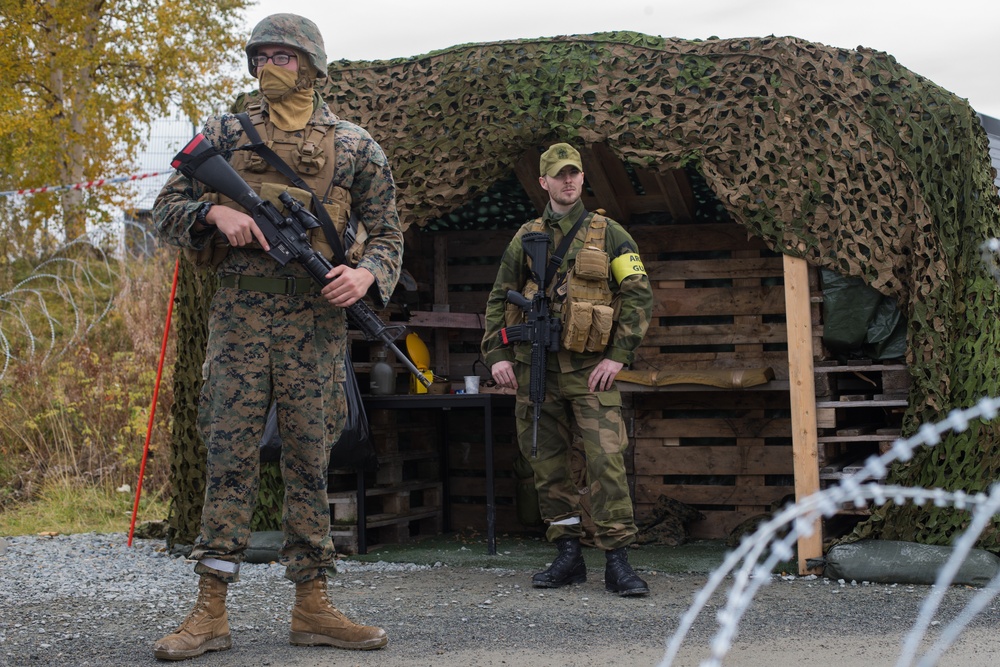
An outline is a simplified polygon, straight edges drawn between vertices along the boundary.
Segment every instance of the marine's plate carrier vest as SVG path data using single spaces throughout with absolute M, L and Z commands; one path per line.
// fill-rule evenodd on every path
M 261 104 L 253 104 L 246 109 L 250 120 L 263 142 L 299 175 L 323 204 L 342 244 L 350 216 L 351 196 L 348 190 L 333 183 L 336 160 L 335 136 L 334 125 L 309 122 L 304 130 L 293 132 L 284 131 L 264 121 Z M 296 187 L 260 155 L 248 149 L 234 151 L 230 164 L 260 197 L 273 203 L 279 211 L 286 212 L 277 196 L 285 190 L 315 214 L 309 193 Z M 225 257 L 230 247 L 224 235 L 216 232 L 211 243 L 204 249 L 188 256 L 196 266 L 217 266 Z M 311 246 L 329 259 L 333 259 L 334 253 L 322 230 L 318 228 L 309 231 Z M 346 252 L 349 265 L 355 265 L 360 258 L 367 233 L 358 228 L 354 243 Z M 245 212 L 236 202 L 220 193 L 210 192 L 201 197 L 201 201 L 209 201 Z M 244 130 L 237 145 L 245 147 L 251 140 Z M 254 242 L 251 247 L 260 247 Z

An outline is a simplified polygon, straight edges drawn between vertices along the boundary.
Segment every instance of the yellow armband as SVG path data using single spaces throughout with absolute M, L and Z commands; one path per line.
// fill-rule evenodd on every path
M 617 257 L 611 261 L 611 266 L 612 274 L 618 284 L 631 275 L 647 275 L 640 256 L 636 253 L 627 253 Z

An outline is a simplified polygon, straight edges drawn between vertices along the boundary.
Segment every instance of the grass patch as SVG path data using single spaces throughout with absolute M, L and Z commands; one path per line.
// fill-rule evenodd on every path
M 158 408 L 150 431 L 151 401 L 156 384 L 167 307 L 176 253 L 164 251 L 140 260 L 119 262 L 98 252 L 82 253 L 68 261 L 46 263 L 28 289 L 15 290 L 0 322 L 0 338 L 6 342 L 8 366 L 0 379 L 0 515 L 11 510 L 12 516 L 41 512 L 43 516 L 27 520 L 30 524 L 43 518 L 65 525 L 68 517 L 48 516 L 47 506 L 62 504 L 60 489 L 76 500 L 73 510 L 97 517 L 108 511 L 113 526 L 132 508 L 108 510 L 104 501 L 91 508 L 79 498 L 97 489 L 100 497 L 115 498 L 114 490 L 137 479 L 148 437 L 149 449 L 143 489 L 145 496 L 168 490 L 174 345 L 168 345 L 158 396 Z M 34 526 L 26 525 L 18 530 L 35 533 Z M 39 501 L 43 488 L 50 498 Z M 10 289 L 0 283 L 0 293 Z M 0 282 L 7 276 L 0 270 Z
M 0 535 L 26 535 L 47 532 L 66 534 L 94 532 L 99 533 L 128 532 L 134 503 L 134 489 L 120 492 L 108 486 L 88 486 L 69 478 L 47 480 L 33 501 L 15 505 L 0 513 Z M 146 521 L 166 519 L 169 502 L 155 493 L 147 495 L 144 485 L 136 524 Z

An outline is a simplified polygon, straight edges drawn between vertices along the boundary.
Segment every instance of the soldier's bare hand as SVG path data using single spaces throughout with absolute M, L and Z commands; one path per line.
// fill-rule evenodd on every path
M 494 364 L 491 369 L 491 374 L 497 385 L 503 388 L 517 389 L 517 383 L 512 362 L 506 361 L 499 361 Z
M 358 269 L 343 265 L 339 265 L 330 270 L 325 277 L 332 281 L 322 289 L 321 294 L 332 304 L 339 307 L 348 307 L 363 297 L 374 282 L 375 278 L 367 269 Z
M 243 247 L 256 240 L 265 251 L 269 251 L 269 246 L 263 234 L 251 216 L 226 206 L 217 205 L 210 208 L 206 217 L 207 222 L 217 227 L 220 232 L 225 235 L 232 247 Z
M 623 366 L 623 364 L 609 359 L 603 359 L 594 369 L 588 379 L 588 387 L 591 392 L 606 391 L 612 388 L 616 376 Z

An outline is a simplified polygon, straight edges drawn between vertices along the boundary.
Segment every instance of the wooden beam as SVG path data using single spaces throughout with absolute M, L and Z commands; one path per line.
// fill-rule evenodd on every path
M 485 315 L 476 313 L 443 312 L 429 311 L 412 311 L 407 324 L 412 327 L 418 327 L 452 329 L 462 329 L 485 330 Z
M 695 206 L 694 197 L 686 172 L 682 169 L 678 169 L 661 172 L 652 168 L 635 168 L 636 175 L 646 194 L 637 197 L 638 201 L 630 202 L 636 213 L 660 211 L 668 213 L 676 223 L 691 223 L 694 219 Z
M 614 185 L 608 174 L 617 165 L 620 169 L 621 164 L 617 157 L 612 156 L 614 162 L 609 162 L 604 159 L 590 147 L 584 147 L 580 152 L 587 181 L 596 198 L 596 208 L 603 208 L 608 216 L 619 222 L 626 223 L 628 218 L 628 211 L 624 208 Z
M 786 323 L 788 331 L 788 350 L 794 480 L 796 501 L 799 501 L 819 491 L 817 416 L 813 367 L 813 349 L 808 266 L 805 260 L 784 255 L 784 283 L 786 302 Z M 800 575 L 815 573 L 807 567 L 807 559 L 822 557 L 822 518 L 818 516 L 814 519 L 812 534 L 798 537 L 798 566 Z
M 656 172 L 656 180 L 666 199 L 672 217 L 679 222 L 691 222 L 694 218 L 695 205 L 693 193 L 685 171 L 681 169 L 667 171 L 663 174 Z
M 619 200 L 636 195 L 636 191 L 623 162 L 606 143 L 593 144 L 594 154 L 605 167 L 605 171 Z

